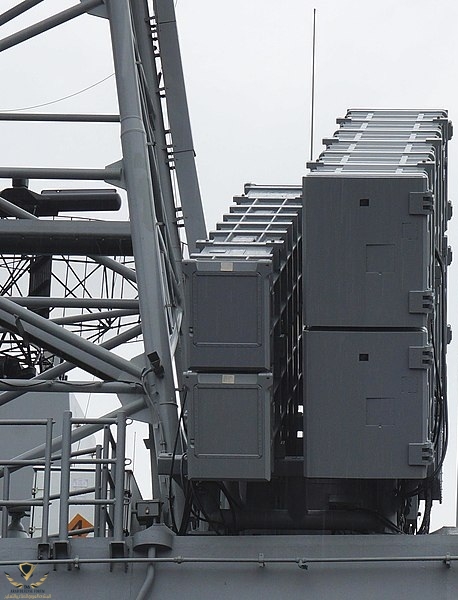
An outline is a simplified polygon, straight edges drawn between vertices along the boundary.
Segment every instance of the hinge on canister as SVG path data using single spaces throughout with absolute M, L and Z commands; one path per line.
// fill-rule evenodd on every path
M 409 192 L 409 214 L 427 215 L 433 212 L 434 208 L 434 194 L 430 191 L 423 192 Z
M 409 443 L 409 465 L 414 466 L 422 466 L 430 464 L 433 460 L 434 456 L 434 449 L 432 443 L 429 441 L 422 443 Z
M 409 313 L 429 313 L 433 311 L 434 307 L 434 292 L 431 290 L 421 290 L 417 291 L 409 291 Z
M 409 347 L 409 369 L 427 369 L 431 367 L 433 363 L 433 347 L 430 345 L 423 346 L 413 346 Z

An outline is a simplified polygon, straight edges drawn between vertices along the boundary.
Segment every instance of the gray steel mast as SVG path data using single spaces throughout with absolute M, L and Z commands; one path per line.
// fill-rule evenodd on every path
M 146 1 L 131 5 L 124 0 L 106 2 L 87 0 L 1 40 L 1 49 L 6 50 L 86 12 L 107 18 L 110 24 L 120 115 L 8 114 L 2 117 L 19 121 L 26 119 L 40 121 L 120 123 L 122 159 L 114 165 L 96 170 L 18 168 L 2 169 L 0 176 L 17 181 L 21 178 L 94 179 L 109 181 L 126 189 L 129 208 L 129 227 L 120 229 L 121 223 L 107 223 L 107 229 L 97 231 L 97 222 L 84 224 L 73 221 L 48 221 L 35 217 L 36 211 L 16 201 L 14 192 L 0 201 L 4 214 L 27 220 L 27 227 L 20 228 L 20 221 L 3 220 L 5 253 L 17 252 L 13 241 L 20 234 L 22 250 L 32 254 L 42 253 L 85 254 L 108 270 L 134 283 L 139 295 L 138 303 L 144 348 L 143 368 L 133 365 L 88 341 L 81 340 L 70 332 L 64 335 L 63 320 L 54 324 L 41 317 L 5 300 L 2 325 L 16 337 L 20 331 L 38 345 L 102 378 L 128 380 L 142 389 L 145 405 L 149 405 L 155 455 L 175 451 L 183 452 L 180 436 L 176 439 L 178 424 L 177 390 L 181 388 L 181 366 L 174 371 L 173 364 L 175 353 L 178 366 L 182 364 L 179 334 L 183 310 L 182 302 L 181 247 L 185 241 L 192 250 L 198 238 L 205 238 L 206 234 L 197 180 L 176 28 L 169 28 L 169 17 L 174 14 L 173 2 L 159 4 L 157 16 L 162 15 L 158 25 L 153 22 Z M 102 254 L 104 250 L 101 239 L 108 240 L 118 226 L 119 234 L 105 251 L 108 255 L 133 254 L 135 270 Z M 0 402 L 4 404 L 30 389 L 39 390 L 33 379 L 28 387 L 24 380 L 15 392 L 5 393 Z M 114 306 L 129 307 L 129 299 L 94 299 L 92 307 Z M 171 94 L 159 88 L 161 61 L 168 64 Z M 2 16 L 5 23 L 33 6 L 24 4 Z M 161 37 L 159 44 L 167 49 L 157 55 L 153 48 L 153 35 Z M 176 173 L 180 198 L 175 198 L 171 178 L 172 168 Z M 171 488 L 163 476 L 161 494 L 165 500 Z M 51 298 L 49 306 L 64 306 L 68 299 Z M 37 375 L 41 379 L 51 379 L 54 372 L 53 368 Z M 73 305 L 82 309 L 88 301 L 74 298 Z M 184 240 L 179 233 L 180 210 L 183 214 Z M 88 358 L 75 355 L 76 347 L 84 348 Z M 108 367 L 109 363 L 121 365 L 117 372 Z M 176 142 L 171 129 L 179 131 Z M 45 298 L 34 302 L 43 306 Z M 169 56 L 169 47 L 173 47 L 173 56 Z M 173 154 L 180 153 L 179 161 Z M 50 241 L 43 246 L 46 236 Z M 82 246 L 83 234 L 87 240 Z M 18 313 L 25 310 L 21 319 Z M 168 123 L 164 111 L 168 111 Z

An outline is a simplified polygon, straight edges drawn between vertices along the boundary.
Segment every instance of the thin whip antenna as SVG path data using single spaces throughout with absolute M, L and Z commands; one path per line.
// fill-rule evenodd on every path
M 311 93 L 311 112 L 310 135 L 310 161 L 312 161 L 314 154 L 313 150 L 314 142 L 314 123 L 315 101 L 315 59 L 316 37 L 316 7 L 313 10 L 313 27 L 312 50 L 312 70 Z

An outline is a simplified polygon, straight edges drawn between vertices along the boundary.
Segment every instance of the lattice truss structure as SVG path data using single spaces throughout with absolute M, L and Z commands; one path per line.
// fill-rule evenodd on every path
M 181 349 L 178 342 L 183 310 L 181 262 L 185 246 L 193 251 L 197 239 L 207 237 L 198 186 L 176 28 L 173 2 L 138 2 L 86 0 L 0 40 L 1 52 L 84 14 L 105 20 L 111 35 L 119 114 L 1 113 L 0 120 L 14 122 L 65 123 L 70 129 L 79 123 L 120 125 L 121 155 L 116 163 L 95 168 L 0 167 L 1 190 L 0 197 L 0 389 L 4 391 L 0 404 L 5 404 L 28 391 L 48 390 L 70 392 L 80 390 L 123 394 L 123 407 L 130 416 L 143 409 L 144 420 L 157 425 L 152 451 L 172 452 L 178 427 L 178 408 L 181 385 Z M 28 0 L 0 15 L 1 26 L 40 3 L 36 0 Z M 39 180 L 57 180 L 59 189 L 40 191 Z M 85 374 L 76 381 L 66 376 L 76 365 Z M 116 220 L 117 212 L 121 207 L 129 220 Z M 135 353 L 125 345 L 136 341 Z M 157 494 L 165 496 L 168 488 L 164 486 Z M 140 354 L 140 358 L 131 361 L 132 354 Z M 100 156 L 101 166 L 109 162 Z
M 60 325 L 91 342 L 100 343 L 139 323 L 138 306 L 138 295 L 136 282 L 128 280 L 108 268 L 85 257 L 57 255 L 51 257 L 42 255 L 14 255 L 2 254 L 0 259 L 2 280 L 1 295 L 11 299 Z M 20 368 L 19 374 L 29 377 L 33 370 L 37 373 L 42 373 L 59 362 L 59 358 L 55 353 L 45 350 L 38 345 L 26 340 L 16 333 L 4 330 L 0 337 L 1 341 L 0 354 L 6 358 L 13 357 L 19 360 L 19 365 L 15 363 L 14 368 Z M 37 296 L 32 292 L 33 276 L 37 269 L 49 269 L 48 277 L 43 282 L 49 289 L 49 296 Z M 127 257 L 119 257 L 120 265 L 133 266 L 133 261 Z

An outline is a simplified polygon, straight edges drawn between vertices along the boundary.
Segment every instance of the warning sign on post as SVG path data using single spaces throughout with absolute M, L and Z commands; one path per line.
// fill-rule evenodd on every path
M 71 537 L 88 537 L 89 532 L 76 533 L 78 531 L 87 529 L 89 528 L 93 528 L 93 524 L 88 521 L 85 517 L 78 513 L 72 518 L 68 524 L 68 532 L 75 532 L 75 534 Z

